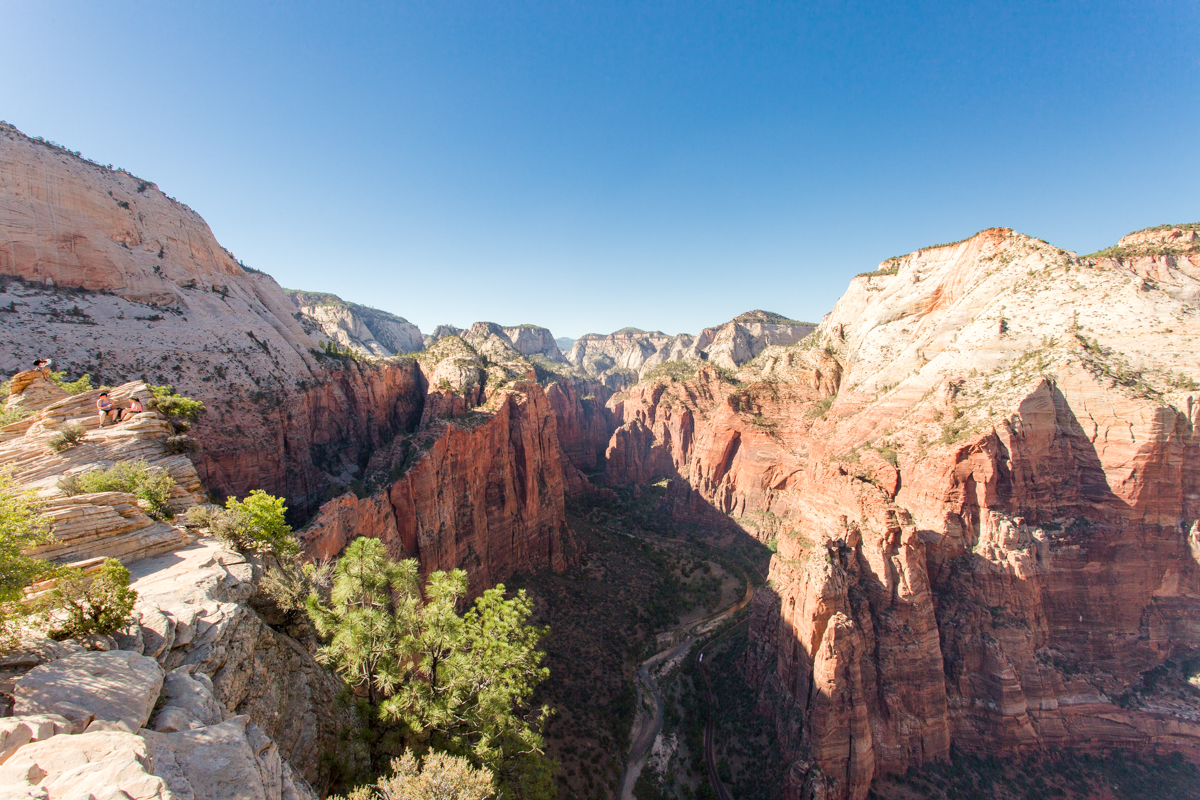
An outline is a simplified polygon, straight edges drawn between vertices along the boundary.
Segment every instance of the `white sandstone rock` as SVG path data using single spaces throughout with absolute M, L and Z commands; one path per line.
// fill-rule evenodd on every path
M 17 714 L 59 714 L 77 723 L 82 722 L 80 709 L 84 710 L 97 723 L 109 723 L 134 733 L 148 721 L 163 684 L 163 670 L 155 660 L 132 652 L 116 651 L 82 653 L 36 667 L 18 681 L 14 690 L 15 710 Z

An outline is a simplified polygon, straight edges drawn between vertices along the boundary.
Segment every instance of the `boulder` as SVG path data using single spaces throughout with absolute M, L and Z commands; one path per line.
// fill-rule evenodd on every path
M 285 767 L 274 742 L 245 716 L 237 716 L 219 724 L 190 730 L 167 733 L 145 731 L 144 736 L 154 758 L 155 772 L 164 778 L 172 793 L 197 800 L 307 800 L 316 797 L 308 787 Z
M 78 724 L 86 725 L 91 722 L 101 728 L 109 724 L 132 733 L 146 725 L 163 685 L 163 671 L 155 660 L 133 652 L 116 650 L 107 652 L 85 652 L 36 667 L 18 681 L 14 690 L 16 714 L 58 714 Z
M 62 733 L 73 733 L 73 722 L 60 715 L 51 714 L 45 715 L 14 716 L 0 719 L 0 764 L 4 763 L 19 748 L 33 741 L 40 741 Z
M 229 715 L 225 706 L 214 698 L 212 681 L 208 676 L 195 670 L 194 664 L 175 669 L 167 674 L 163 684 L 162 703 L 154 715 L 151 726 L 153 730 L 166 733 L 193 729 L 220 723 Z
M 73 736 L 60 735 L 25 745 L 0 768 L 0 796 L 9 797 L 58 798 L 108 800 L 168 800 L 171 795 L 163 779 L 154 775 L 154 765 L 147 744 L 142 737 L 119 731 L 100 731 Z

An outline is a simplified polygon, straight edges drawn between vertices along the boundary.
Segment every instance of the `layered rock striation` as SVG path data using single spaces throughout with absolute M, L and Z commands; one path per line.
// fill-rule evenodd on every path
M 53 642 L 28 631 L 17 649 L 4 655 L 5 687 L 12 686 L 11 715 L 0 724 L 0 792 L 12 797 L 123 796 L 138 798 L 250 796 L 271 800 L 315 798 L 309 783 L 327 786 L 333 764 L 354 755 L 340 751 L 343 734 L 357 723 L 341 700 L 341 681 L 319 666 L 305 646 L 270 627 L 253 607 L 262 565 L 180 525 L 180 514 L 204 499 L 200 480 L 188 457 L 172 452 L 173 426 L 153 410 L 100 429 L 94 405 L 98 390 L 70 396 L 37 373 L 12 383 L 20 390 L 8 402 L 32 413 L 0 430 L 0 470 L 13 477 L 17 487 L 37 493 L 54 538 L 26 553 L 88 570 L 105 558 L 117 558 L 129 567 L 138 598 L 128 625 L 116 637 L 92 636 L 85 640 L 94 653 L 73 641 Z M 71 476 L 134 460 L 174 478 L 168 504 L 175 519 L 151 519 L 145 501 L 123 492 L 72 494 L 65 489 Z M 48 445 L 69 424 L 84 432 L 76 445 L 57 453 Z M 116 403 L 151 394 L 143 382 L 131 382 L 109 392 Z M 51 587 L 52 578 L 27 590 L 32 596 Z
M 1200 341 L 1195 337 L 1200 254 L 1187 228 L 1130 235 L 1115 255 L 1083 258 L 1006 229 L 991 229 L 957 244 L 917 251 L 858 278 L 812 336 L 793 346 L 767 346 L 732 377 L 704 368 L 690 381 L 650 380 L 608 402 L 618 425 L 607 450 L 607 477 L 618 484 L 671 476 L 698 501 L 736 517 L 754 534 L 777 543 L 769 590 L 756 601 L 747 671 L 763 688 L 763 708 L 776 717 L 781 740 L 793 759 L 788 795 L 863 799 L 875 775 L 947 757 L 950 748 L 1008 753 L 1060 746 L 1179 751 L 1200 760 L 1200 707 L 1184 683 L 1187 662 L 1200 646 L 1200 573 L 1197 562 L 1200 508 Z
M 502 328 L 479 322 L 464 336 L 448 335 L 420 356 L 419 363 L 430 391 L 421 425 L 413 435 L 397 439 L 373 461 L 368 485 L 376 489 L 365 498 L 348 493 L 326 504 L 301 536 L 310 558 L 336 557 L 354 537 L 369 536 L 384 540 L 393 558 L 418 558 L 424 572 L 460 568 L 468 571 L 471 593 L 477 593 L 517 573 L 567 566 L 564 481 L 580 479 L 563 453 L 553 402 L 534 378 L 532 366 L 513 348 Z
M 318 326 L 323 334 L 340 345 L 362 355 L 384 357 L 420 351 L 424 346 L 424 339 L 418 327 L 403 318 L 384 311 L 345 301 L 333 294 L 290 290 L 285 290 L 301 313 Z

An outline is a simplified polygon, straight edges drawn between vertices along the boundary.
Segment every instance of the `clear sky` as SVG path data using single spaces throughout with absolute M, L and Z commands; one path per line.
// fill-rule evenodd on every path
M 427 332 L 440 323 L 539 323 L 570 337 L 627 326 L 693 332 L 755 307 L 815 321 L 828 311 L 853 275 L 890 256 L 1001 224 L 1083 253 L 1098 250 L 1140 226 L 1200 220 L 1200 2 L 1088 2 L 526 3 L 441 1 L 422 3 L 10 2 L 0 3 L 0 119 L 152 181 L 202 214 L 226 248 L 289 287 L 325 291 L 404 315 Z

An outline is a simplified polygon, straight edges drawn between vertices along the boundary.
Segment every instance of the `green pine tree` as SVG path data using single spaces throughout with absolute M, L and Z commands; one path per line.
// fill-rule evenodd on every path
M 327 641 L 319 657 L 336 670 L 369 705 L 373 717 L 376 759 L 412 748 L 419 752 L 436 751 L 465 757 L 496 775 L 498 798 L 538 798 L 554 796 L 552 763 L 546 758 L 541 730 L 551 709 L 527 709 L 525 705 L 535 686 L 549 675 L 536 644 L 548 630 L 526 624 L 534 608 L 524 592 L 506 599 L 503 584 L 486 591 L 464 615 L 456 610 L 467 592 L 467 574 L 461 570 L 432 573 L 421 591 L 417 561 L 391 562 L 380 540 L 359 537 L 347 549 L 335 570 L 329 607 L 311 595 L 306 606 L 317 630 Z

